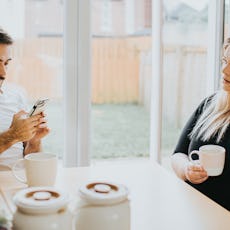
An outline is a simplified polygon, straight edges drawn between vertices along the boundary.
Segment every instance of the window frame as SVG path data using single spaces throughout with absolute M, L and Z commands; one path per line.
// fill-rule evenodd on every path
M 152 67 L 151 96 L 150 119 L 150 158 L 161 164 L 161 149 L 162 119 L 162 115 L 163 93 L 163 54 L 162 50 L 163 44 L 162 36 L 163 18 L 163 0 L 153 0 L 152 5 L 152 34 L 157 35 L 152 37 Z
M 90 163 L 90 135 L 91 101 L 91 71 L 89 67 L 91 64 L 91 58 L 90 54 L 91 50 L 90 42 L 90 0 L 69 0 L 64 3 L 64 47 L 64 149 L 63 162 L 65 167 L 82 166 L 88 166 Z
M 153 36 L 152 45 L 152 89 L 151 102 L 150 133 L 150 158 L 161 164 L 162 153 L 161 155 L 162 128 L 162 117 L 163 113 L 162 109 L 163 97 L 163 63 L 162 59 L 163 55 L 162 50 L 163 39 L 162 41 L 163 17 L 163 0 L 153 0 L 152 5 L 152 33 L 157 36 Z M 217 1 L 213 0 L 209 0 L 208 30 L 209 38 L 207 58 L 207 86 L 206 88 L 207 94 L 211 94 L 216 90 L 218 86 L 220 73 L 221 63 L 221 52 L 223 43 L 224 11 L 224 0 Z
M 64 166 L 84 166 L 90 164 L 91 134 L 91 125 L 90 123 L 91 117 L 91 51 L 90 5 L 90 0 L 70 0 L 65 2 L 64 7 L 65 11 L 64 36 L 64 119 L 65 126 L 64 137 Z M 152 5 L 152 33 L 156 35 L 152 39 L 152 67 L 152 76 L 157 76 L 152 78 L 152 86 L 151 105 L 150 112 L 151 116 L 150 121 L 150 158 L 160 163 L 161 159 L 162 106 L 163 100 L 163 79 L 162 75 L 163 71 L 162 50 L 163 4 L 163 0 L 153 0 Z M 211 38 L 208 47 L 208 73 L 207 92 L 213 92 L 217 87 L 217 80 L 219 75 L 220 65 L 220 54 L 223 41 L 223 34 L 224 0 L 217 1 L 210 0 L 209 5 L 209 38 Z
M 207 78 L 206 76 L 207 81 L 206 85 L 207 85 L 206 89 L 207 95 L 209 95 L 216 91 L 219 86 L 220 73 L 221 67 L 221 60 L 223 43 L 224 35 L 224 6 L 225 0 L 221 0 L 217 1 L 213 0 L 209 1 L 208 23 L 208 32 L 209 36 L 207 54 Z

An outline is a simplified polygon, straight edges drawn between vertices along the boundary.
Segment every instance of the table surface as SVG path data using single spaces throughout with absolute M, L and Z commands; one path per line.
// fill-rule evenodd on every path
M 131 230 L 151 230 L 155 229 L 160 230 L 176 229 L 197 230 L 219 230 L 230 229 L 230 212 L 217 204 L 179 179 L 172 173 L 166 170 L 156 163 L 148 161 L 148 162 L 121 163 L 122 162 L 96 167 L 59 168 L 58 172 L 57 181 L 55 187 L 64 190 L 69 193 L 71 199 L 80 199 L 77 192 L 79 187 L 84 183 L 88 181 L 94 181 L 101 180 L 124 184 L 129 188 L 130 193 L 129 198 L 130 200 Z M 14 213 L 15 207 L 12 201 L 12 197 L 19 189 L 27 187 L 19 182 L 18 183 L 10 171 L 6 172 L 0 172 L 0 205 L 7 207 L 9 212 Z

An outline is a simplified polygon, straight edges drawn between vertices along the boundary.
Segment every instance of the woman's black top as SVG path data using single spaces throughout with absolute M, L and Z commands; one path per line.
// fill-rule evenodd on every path
M 198 107 L 192 115 L 185 126 L 182 132 L 176 147 L 174 153 L 182 153 L 187 154 L 194 150 L 198 150 L 200 146 L 208 144 L 217 144 L 224 147 L 226 149 L 226 153 L 225 164 L 223 172 L 220 176 L 216 176 L 214 177 L 210 176 L 206 181 L 200 184 L 193 184 L 187 181 L 188 185 L 189 184 L 221 205 L 230 211 L 230 125 L 227 129 L 224 135 L 219 143 L 216 142 L 216 137 L 212 138 L 208 141 L 203 142 L 202 140 L 194 138 L 190 139 L 189 135 L 194 127 L 198 119 L 209 102 L 212 96 L 203 101 Z

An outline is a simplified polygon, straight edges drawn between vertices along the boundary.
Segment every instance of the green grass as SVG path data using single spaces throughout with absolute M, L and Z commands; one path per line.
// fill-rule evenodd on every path
M 123 157 L 134 157 L 147 156 L 149 153 L 149 114 L 144 107 L 134 104 L 107 104 L 103 105 L 93 105 L 92 110 L 92 125 L 93 129 L 92 138 L 92 154 L 93 158 L 100 158 Z
M 91 122 L 92 128 L 92 143 L 91 141 L 92 158 L 97 159 L 119 158 L 124 157 L 144 157 L 149 155 L 150 136 L 150 121 L 149 112 L 142 106 L 135 104 L 105 104 L 101 105 L 92 105 L 92 118 Z M 63 146 L 64 142 L 63 133 L 63 111 L 60 103 L 51 102 L 47 107 L 48 121 L 51 131 L 49 135 L 44 139 L 43 143 L 45 151 L 56 153 L 58 156 L 62 156 L 64 150 Z M 163 125 L 162 138 L 162 151 L 163 155 L 167 155 L 171 154 L 175 146 L 180 130 L 175 128 L 173 124 L 169 124 L 164 120 Z

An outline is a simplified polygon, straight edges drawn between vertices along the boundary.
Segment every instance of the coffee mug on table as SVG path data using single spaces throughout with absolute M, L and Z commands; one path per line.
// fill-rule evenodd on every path
M 224 166 L 225 158 L 225 148 L 221 146 L 217 145 L 204 145 L 199 148 L 199 151 L 195 150 L 190 153 L 189 156 L 189 160 L 193 162 L 197 161 L 192 158 L 194 155 L 198 156 L 198 161 L 203 168 L 206 170 L 208 175 L 211 176 L 217 176 L 221 174 L 222 174 Z
M 53 186 L 55 183 L 57 171 L 57 158 L 55 155 L 48 153 L 44 153 L 38 152 L 40 153 L 33 153 L 26 155 L 23 159 L 19 159 L 14 165 L 12 168 L 12 171 L 14 175 L 20 182 L 28 184 L 28 186 Z M 24 178 L 18 173 L 17 166 L 23 161 L 25 170 L 26 178 Z

